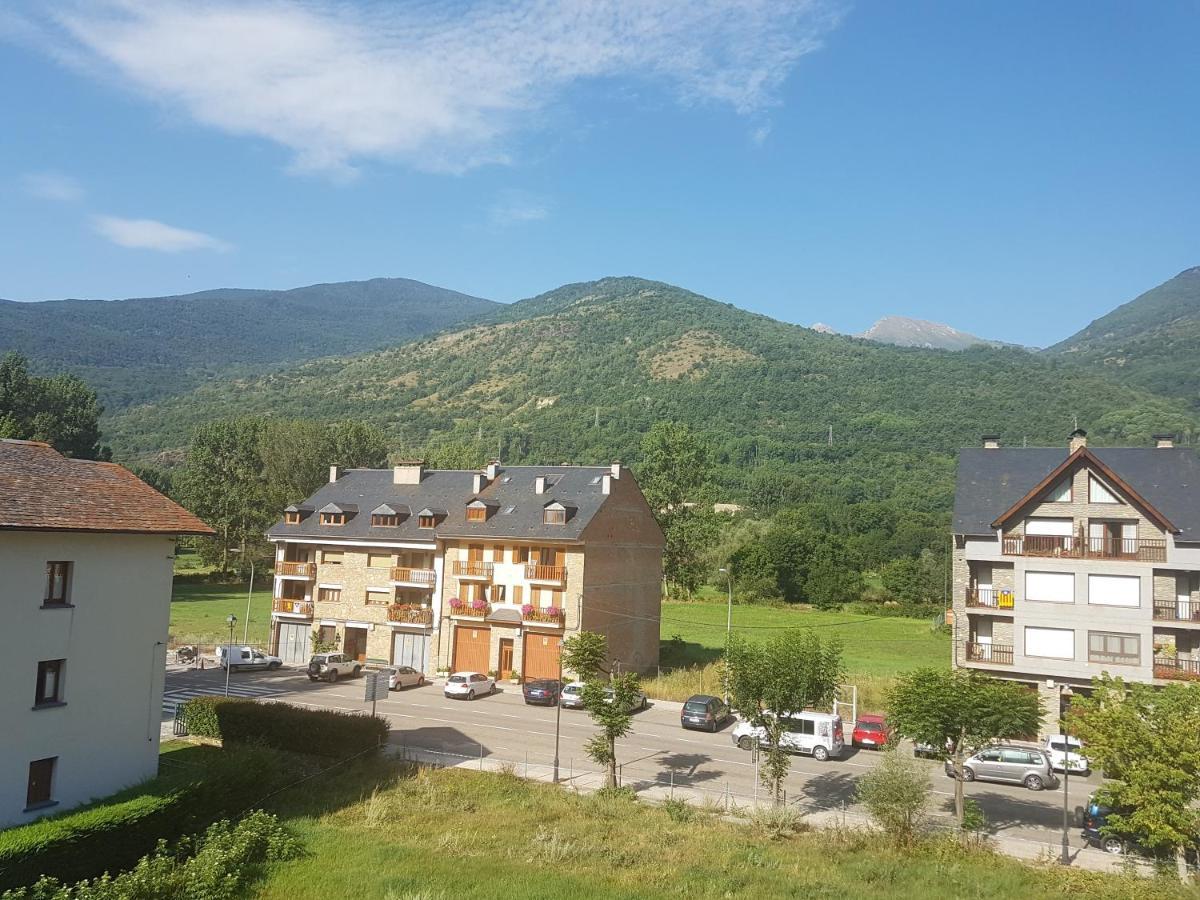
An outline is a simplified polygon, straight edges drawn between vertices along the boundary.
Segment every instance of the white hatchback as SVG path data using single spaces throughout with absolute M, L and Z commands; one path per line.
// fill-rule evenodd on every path
M 449 675 L 444 688 L 444 695 L 448 698 L 455 698 L 473 700 L 480 696 L 485 696 L 494 693 L 496 688 L 494 679 L 484 674 L 476 672 L 459 672 Z
M 1052 734 L 1047 737 L 1043 750 L 1049 759 L 1053 770 L 1061 772 L 1066 771 L 1068 764 L 1070 773 L 1087 774 L 1090 770 L 1090 761 L 1082 754 L 1083 744 L 1078 738 L 1057 734 Z

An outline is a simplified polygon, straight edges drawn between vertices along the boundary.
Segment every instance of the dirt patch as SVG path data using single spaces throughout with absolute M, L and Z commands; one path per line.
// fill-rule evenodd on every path
M 694 330 L 685 333 L 676 339 L 647 348 L 640 356 L 653 378 L 660 380 L 673 380 L 702 377 L 711 365 L 740 363 L 760 359 L 756 355 L 730 343 L 714 332 L 706 330 Z

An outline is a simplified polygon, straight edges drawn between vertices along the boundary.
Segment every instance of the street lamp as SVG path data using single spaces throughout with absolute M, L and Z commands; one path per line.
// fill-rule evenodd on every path
M 727 639 L 726 646 L 728 646 L 731 635 L 732 619 L 732 577 L 729 568 L 721 567 L 718 571 L 727 575 Z M 729 695 L 727 685 L 724 697 L 727 706 L 729 702 Z
M 1063 713 L 1063 704 L 1064 698 L 1073 695 L 1070 686 L 1065 684 L 1058 684 L 1059 691 L 1058 695 L 1060 730 L 1064 743 L 1063 784 L 1063 807 L 1061 853 L 1061 864 L 1065 866 L 1070 865 L 1070 849 L 1069 838 L 1070 826 L 1069 781 L 1071 748 L 1066 717 Z
M 248 627 L 250 618 L 255 569 L 255 561 L 252 554 L 246 553 L 250 561 L 250 576 L 246 612 L 244 623 L 243 643 L 248 644 Z M 242 553 L 241 548 L 231 548 L 230 552 L 235 553 Z
M 229 697 L 229 692 L 231 665 L 231 658 L 234 628 L 237 620 L 236 615 L 230 614 L 227 619 L 229 626 L 229 641 L 225 658 L 226 675 L 225 680 L 225 696 Z

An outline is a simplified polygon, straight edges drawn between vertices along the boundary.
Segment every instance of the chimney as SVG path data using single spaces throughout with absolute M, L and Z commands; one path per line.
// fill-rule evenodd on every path
M 1076 428 L 1069 436 L 1069 451 L 1073 453 L 1082 448 L 1087 447 L 1087 432 L 1081 428 Z
M 489 484 L 489 477 L 484 473 L 478 472 L 473 474 L 473 486 L 472 490 L 474 494 L 478 494 Z
M 423 460 L 401 460 L 394 468 L 393 483 L 399 485 L 420 484 L 423 473 Z
M 612 475 L 607 473 L 602 476 L 601 483 L 603 495 L 607 495 L 611 493 L 611 484 L 613 477 Z
M 613 461 L 611 465 L 611 478 L 619 480 L 620 476 L 621 464 L 619 460 L 617 461 Z
M 1170 449 L 1174 447 L 1175 435 L 1166 433 L 1152 435 L 1155 442 L 1155 447 L 1159 449 Z
M 333 483 L 337 481 L 339 476 L 339 471 L 338 466 L 334 465 L 329 467 L 329 482 Z
M 982 437 L 983 447 L 986 449 L 998 449 L 1000 446 L 1000 436 L 997 434 L 984 434 Z
M 535 493 L 540 495 L 545 493 L 546 483 L 546 479 L 544 475 L 539 475 L 535 477 Z
M 494 459 L 489 461 L 486 468 L 486 476 L 489 481 L 494 481 L 498 476 L 500 469 L 501 463 L 499 459 Z

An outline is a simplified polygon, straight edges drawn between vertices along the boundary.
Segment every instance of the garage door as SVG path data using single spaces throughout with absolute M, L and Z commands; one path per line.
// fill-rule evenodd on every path
M 427 650 L 428 640 L 425 634 L 395 631 L 393 641 L 393 665 L 409 665 L 421 672 L 427 672 Z
M 524 637 L 523 658 L 523 677 L 528 680 L 543 678 L 557 678 L 559 674 L 559 655 L 562 638 L 556 634 L 545 634 L 534 632 L 527 632 Z
M 306 665 L 310 656 L 310 626 L 306 623 L 296 623 L 280 622 L 279 629 L 278 654 L 285 665 Z
M 454 671 L 474 671 L 486 673 L 489 669 L 490 628 L 458 625 L 455 629 L 455 636 L 453 660 Z

